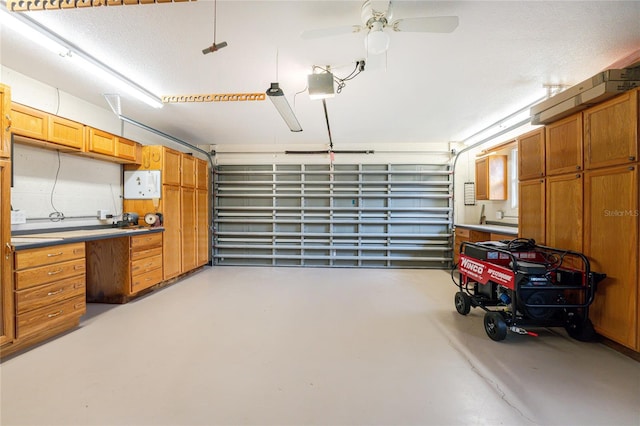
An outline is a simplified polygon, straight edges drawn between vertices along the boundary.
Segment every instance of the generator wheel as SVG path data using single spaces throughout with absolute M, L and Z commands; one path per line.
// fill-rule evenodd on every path
M 471 297 L 465 292 L 460 291 L 455 294 L 454 302 L 457 312 L 462 315 L 466 315 L 470 312 L 471 306 Z
M 486 333 L 492 340 L 497 341 L 501 341 L 505 339 L 507 334 L 507 325 L 503 317 L 500 313 L 496 312 L 487 312 L 484 317 L 484 325 Z

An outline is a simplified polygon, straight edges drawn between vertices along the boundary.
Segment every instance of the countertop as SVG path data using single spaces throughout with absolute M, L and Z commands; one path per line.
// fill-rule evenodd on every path
M 135 227 L 125 228 L 103 227 L 90 227 L 86 228 L 72 228 L 49 230 L 43 229 L 28 231 L 22 231 L 12 234 L 11 241 L 14 250 L 19 250 L 79 242 L 103 239 L 127 237 L 144 233 L 149 233 L 164 232 L 164 227 Z
M 500 234 L 511 235 L 517 238 L 518 232 L 518 228 L 513 226 L 509 226 L 488 224 L 456 224 L 455 227 L 457 227 L 474 230 L 492 233 L 496 233 Z

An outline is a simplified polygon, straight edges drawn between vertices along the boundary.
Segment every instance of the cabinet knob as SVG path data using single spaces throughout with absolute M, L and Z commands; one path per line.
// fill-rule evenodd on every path
M 632 166 L 627 169 L 630 171 L 636 170 L 635 169 L 635 167 Z
M 581 166 L 577 165 L 576 168 L 576 170 L 580 170 L 581 168 Z
M 634 156 L 629 156 L 629 161 L 635 161 L 636 157 Z
M 581 178 L 581 174 L 577 173 L 579 174 L 576 174 L 576 178 Z

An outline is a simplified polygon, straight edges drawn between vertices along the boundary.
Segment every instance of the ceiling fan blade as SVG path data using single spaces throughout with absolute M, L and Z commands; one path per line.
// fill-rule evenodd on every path
M 409 32 L 423 32 L 446 33 L 453 32 L 457 27 L 459 23 L 459 18 L 456 16 L 442 16 L 438 17 L 425 17 L 400 19 L 394 22 L 392 26 L 394 31 Z
M 302 39 L 313 39 L 347 34 L 360 32 L 363 28 L 359 25 L 347 25 L 349 26 L 344 26 L 328 28 L 303 31 L 300 35 Z

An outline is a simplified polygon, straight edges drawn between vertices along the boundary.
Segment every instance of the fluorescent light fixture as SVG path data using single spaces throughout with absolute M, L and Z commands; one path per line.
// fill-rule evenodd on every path
M 59 36 L 29 17 L 22 13 L 6 11 L 6 2 L 0 2 L 0 22 L 15 31 L 22 36 L 53 52 L 69 58 L 77 65 L 86 70 L 88 75 L 92 77 L 97 75 L 99 78 L 152 107 L 161 109 L 163 105 L 161 98 L 153 94 L 139 85 Z
M 294 113 L 286 99 L 282 90 L 279 86 L 279 83 L 271 83 L 270 89 L 267 89 L 266 94 L 272 102 L 292 132 L 300 132 L 302 129 Z
M 501 136 L 511 131 L 529 124 L 531 120 L 530 111 L 530 107 L 545 99 L 545 96 L 528 105 L 503 118 L 468 137 L 462 141 L 467 146 L 476 144 L 481 141 L 485 142 L 497 137 Z
M 308 85 L 309 97 L 313 100 L 330 98 L 335 96 L 334 83 L 334 77 L 332 73 L 328 72 L 323 72 L 319 73 L 315 73 L 308 75 Z

